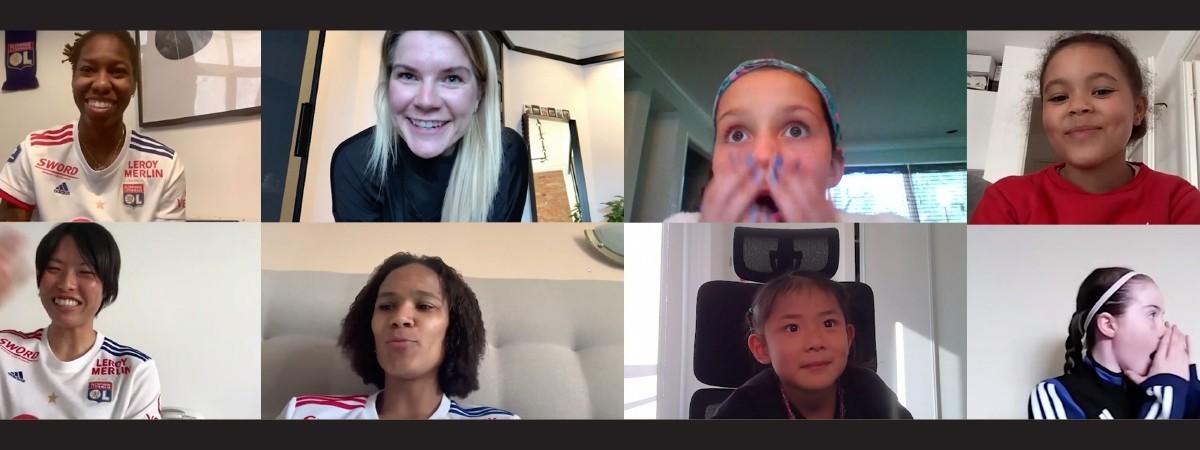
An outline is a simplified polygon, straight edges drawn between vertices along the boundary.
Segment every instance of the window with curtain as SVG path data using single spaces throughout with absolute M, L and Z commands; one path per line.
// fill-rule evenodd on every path
M 950 164 L 896 165 L 888 166 L 848 167 L 840 183 L 829 192 L 838 209 L 853 213 L 871 214 L 892 213 L 923 223 L 965 223 L 967 217 L 966 163 Z

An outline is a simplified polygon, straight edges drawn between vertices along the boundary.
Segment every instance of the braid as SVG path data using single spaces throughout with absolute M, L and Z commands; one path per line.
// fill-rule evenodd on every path
M 1065 343 L 1065 355 L 1064 374 L 1068 374 L 1081 365 L 1083 358 L 1083 332 L 1082 325 L 1086 311 L 1077 311 L 1072 317 L 1069 325 L 1068 336 Z
M 77 32 L 75 34 L 76 37 L 74 41 L 65 45 L 64 48 L 63 54 L 67 59 L 62 60 L 61 62 L 70 62 L 76 58 L 76 53 L 81 46 L 81 41 L 85 34 Z

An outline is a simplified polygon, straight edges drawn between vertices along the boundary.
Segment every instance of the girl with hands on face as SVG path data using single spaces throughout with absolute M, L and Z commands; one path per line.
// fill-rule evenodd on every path
M 1164 320 L 1165 304 L 1157 285 L 1150 277 L 1127 268 L 1097 268 L 1085 279 L 1080 287 L 1066 342 L 1066 361 L 1063 375 L 1039 382 L 1029 397 L 1028 411 L 1030 419 L 1167 419 L 1200 418 L 1200 382 L 1190 358 L 1190 338 L 1175 325 Z
M 1163 374 L 1170 374 L 1186 380 L 1191 376 L 1190 371 L 1191 364 L 1190 353 L 1190 336 L 1185 335 L 1176 324 L 1165 322 L 1166 327 L 1165 332 L 1159 340 L 1158 346 L 1152 355 L 1150 365 L 1146 373 L 1140 373 L 1135 370 L 1125 370 L 1124 373 L 1128 378 L 1136 383 L 1141 384 L 1151 377 Z
M 906 222 L 910 220 L 894 214 L 869 215 L 853 214 L 838 210 L 826 193 L 840 182 L 845 170 L 838 113 L 828 89 L 814 74 L 777 58 L 744 61 L 722 83 L 714 103 L 714 125 L 716 133 L 712 177 L 705 189 L 699 213 L 679 213 L 668 218 L 666 222 Z

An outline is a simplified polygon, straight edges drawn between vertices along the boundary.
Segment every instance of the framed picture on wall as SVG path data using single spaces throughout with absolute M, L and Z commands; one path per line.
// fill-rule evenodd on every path
M 570 119 L 569 111 L 564 109 L 561 110 L 561 117 L 565 119 Z
M 262 105 L 261 82 L 261 31 L 211 30 L 179 31 L 175 30 L 138 30 L 135 35 L 141 55 L 141 84 L 138 90 L 140 125 L 147 127 L 173 125 L 222 117 L 260 114 Z
M 532 105 L 531 108 L 531 114 L 536 115 L 541 115 L 541 108 L 537 105 Z
M 529 114 L 532 112 L 531 107 L 530 105 L 524 105 L 523 110 L 523 111 L 525 114 Z
M 556 112 L 555 108 L 548 108 L 545 115 L 546 115 L 550 117 L 556 117 Z

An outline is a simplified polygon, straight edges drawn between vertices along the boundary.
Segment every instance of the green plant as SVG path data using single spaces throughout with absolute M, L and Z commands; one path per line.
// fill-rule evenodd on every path
M 603 205 L 607 206 L 609 210 L 605 215 L 606 221 L 609 222 L 625 222 L 624 205 L 624 200 L 623 195 L 619 195 L 613 200 L 603 203 Z
M 576 201 L 574 206 L 570 213 L 573 222 L 582 222 L 581 214 L 580 205 L 578 201 Z

